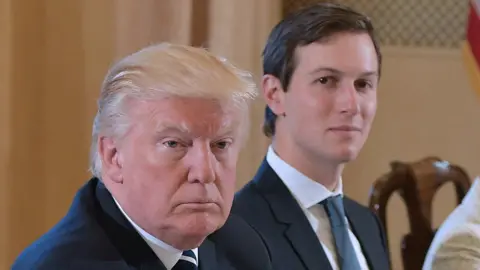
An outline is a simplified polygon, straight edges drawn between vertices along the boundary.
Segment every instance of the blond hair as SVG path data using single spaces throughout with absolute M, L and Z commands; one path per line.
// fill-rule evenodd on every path
M 98 102 L 98 110 L 93 125 L 90 164 L 90 170 L 94 176 L 101 177 L 102 165 L 98 150 L 98 139 L 100 135 L 121 138 L 126 132 L 130 125 L 128 120 L 125 100 L 130 98 L 143 99 L 170 97 L 204 98 L 222 100 L 229 99 L 243 111 L 245 116 L 244 123 L 247 131 L 249 127 L 249 111 L 250 101 L 254 100 L 258 93 L 253 78 L 251 74 L 234 66 L 225 59 L 216 56 L 205 49 L 181 45 L 177 45 L 166 43 L 163 43 L 147 47 L 120 60 L 109 70 L 104 80 Z

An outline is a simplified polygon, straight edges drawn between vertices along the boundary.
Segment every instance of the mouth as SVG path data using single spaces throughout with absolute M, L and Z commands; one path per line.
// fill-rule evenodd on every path
M 213 212 L 218 212 L 220 208 L 221 207 L 217 204 L 212 202 L 190 202 L 186 203 L 183 203 L 178 205 L 178 210 L 183 209 L 180 211 L 185 211 L 189 213 L 194 213 L 196 212 L 200 213 Z
M 211 208 L 218 207 L 218 203 L 216 201 L 210 200 L 190 200 L 192 201 L 187 201 L 179 203 L 178 206 L 189 208 L 198 209 L 207 209 Z
M 361 129 L 355 126 L 347 125 L 342 125 L 340 126 L 332 127 L 328 129 L 329 131 L 340 132 L 360 132 L 361 130 Z

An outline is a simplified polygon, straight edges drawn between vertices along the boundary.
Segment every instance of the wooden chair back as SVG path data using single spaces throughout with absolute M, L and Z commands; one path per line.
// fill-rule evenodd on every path
M 447 183 L 453 183 L 456 193 L 456 198 L 457 204 L 460 204 L 471 185 L 471 181 L 465 170 L 459 166 L 450 163 L 437 157 L 428 157 L 411 163 L 396 161 L 390 163 L 391 171 L 375 181 L 371 191 L 369 206 L 378 216 L 388 236 L 388 227 L 386 222 L 387 206 L 389 200 L 396 191 L 403 200 L 406 206 L 408 217 L 410 232 L 402 238 L 402 261 L 405 269 L 412 270 L 421 270 L 426 254 L 435 234 L 436 229 L 432 228 L 432 202 L 437 190 Z

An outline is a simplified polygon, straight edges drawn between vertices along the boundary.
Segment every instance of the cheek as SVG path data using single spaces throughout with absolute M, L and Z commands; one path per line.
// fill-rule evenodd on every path
M 177 181 L 183 176 L 174 168 L 168 167 L 168 168 L 156 166 L 152 167 L 148 166 L 143 168 L 137 167 L 132 175 L 129 184 L 125 186 L 126 189 L 131 201 L 135 201 L 139 212 L 145 213 L 147 219 L 150 217 L 156 219 L 169 215 L 172 210 L 172 202 L 174 202 L 179 194 L 178 192 L 180 189 L 181 181 Z
M 138 148 L 133 147 L 126 160 L 123 168 L 124 180 L 130 187 L 132 192 L 138 193 L 139 199 L 143 197 L 148 200 L 159 200 L 162 198 L 170 199 L 173 194 L 177 183 L 171 179 L 181 179 L 184 174 L 182 163 L 174 160 L 170 155 L 158 151 L 153 147 L 143 147 L 139 144 Z
M 237 166 L 236 165 L 236 161 L 232 161 L 232 162 L 220 166 L 221 168 L 219 171 L 218 177 L 223 186 L 227 187 L 227 188 L 235 185 L 236 179 L 236 170 Z
M 125 160 L 125 163 L 122 169 L 125 177 L 126 177 L 125 181 L 129 181 L 129 178 L 132 178 L 133 182 L 139 179 L 145 179 L 146 181 L 150 181 L 150 179 L 154 178 L 162 171 L 166 171 L 161 168 L 168 167 L 168 164 L 164 164 L 165 162 L 157 159 L 155 156 L 145 151 L 136 151 L 138 153 L 130 154 L 128 159 Z
M 329 122 L 331 107 L 329 103 L 322 99 L 316 98 L 318 99 L 313 98 L 301 102 L 292 107 L 291 115 L 287 115 L 286 119 L 289 123 L 289 125 L 293 132 L 307 133 L 308 134 L 305 130 L 309 130 L 314 133 L 317 133 L 317 130 L 322 130 L 325 124 Z
M 221 169 L 217 176 L 217 186 L 221 196 L 224 204 L 230 208 L 233 198 L 235 190 L 236 184 L 236 166 L 230 166 L 225 168 Z
M 304 90 L 301 94 L 294 98 L 290 109 L 297 112 L 302 114 L 302 117 L 311 118 L 315 118 L 319 116 L 328 114 L 332 109 L 334 105 L 334 101 L 331 96 L 322 91 L 318 89 L 302 89 Z
M 377 106 L 376 99 L 372 99 L 364 104 L 363 109 L 363 117 L 366 123 L 366 124 L 370 125 L 373 120 L 376 114 Z

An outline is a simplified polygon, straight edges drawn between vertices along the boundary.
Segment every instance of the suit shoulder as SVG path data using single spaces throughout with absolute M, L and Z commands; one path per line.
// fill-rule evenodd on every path
M 11 269 L 14 270 L 25 270 L 29 269 L 42 270 L 53 269 L 60 266 L 63 267 L 69 267 L 69 260 L 75 255 L 71 248 L 67 245 L 46 245 L 42 243 L 35 242 L 35 243 L 24 250 L 17 258 L 14 262 Z
M 346 196 L 344 198 L 344 203 L 346 207 L 350 207 L 352 209 L 356 210 L 366 213 L 374 214 L 373 213 L 369 208 Z
M 263 226 L 270 225 L 274 219 L 271 207 L 264 195 L 258 189 L 255 182 L 250 182 L 237 192 L 234 199 L 231 212 L 236 215 L 241 217 L 255 229 L 259 229 L 258 225 L 259 226 Z
M 250 181 L 237 191 L 235 195 L 235 199 L 240 200 L 241 200 L 245 197 L 256 196 L 254 195 L 259 195 L 259 192 L 257 188 L 257 184 L 255 182 L 251 181 Z
M 98 230 L 94 229 L 92 224 L 76 222 L 76 220 L 69 219 L 63 220 L 53 228 L 38 239 L 25 249 L 16 259 L 12 266 L 13 270 L 33 269 L 37 270 L 50 269 L 54 269 L 60 266 L 64 267 L 68 266 L 71 261 L 87 259 L 93 256 L 97 256 L 105 252 L 105 246 L 98 243 L 106 243 L 101 237 L 106 237 Z
M 355 213 L 356 216 L 361 216 L 362 218 L 366 218 L 376 220 L 374 221 L 379 222 L 378 218 L 372 210 L 365 206 L 345 196 L 344 199 L 344 207 L 351 213 Z
M 256 209 L 260 211 L 261 206 L 265 200 L 259 191 L 255 183 L 251 181 L 248 183 L 235 194 L 234 201 L 232 207 L 232 212 L 239 214 L 245 213 L 246 212 L 250 213 Z
M 74 250 L 79 248 L 76 242 L 71 240 L 71 236 L 60 234 L 54 231 L 51 231 L 41 237 L 25 249 L 23 251 L 16 259 L 12 266 L 12 270 L 34 269 L 39 270 L 48 269 L 52 269 L 56 266 L 60 265 L 63 267 L 67 266 L 67 258 L 71 257 L 71 255 L 75 255 Z

